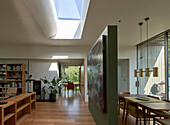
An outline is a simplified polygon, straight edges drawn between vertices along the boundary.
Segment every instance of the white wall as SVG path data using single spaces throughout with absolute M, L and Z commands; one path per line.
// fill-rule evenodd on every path
M 136 63 L 137 65 L 136 59 L 137 61 L 136 56 L 137 58 L 136 53 L 136 46 L 132 46 L 133 45 L 129 46 L 125 46 L 119 47 L 118 52 L 118 58 L 121 59 L 129 59 L 129 81 L 130 85 L 129 83 L 130 87 L 129 85 L 130 91 L 130 93 L 132 93 L 136 94 L 137 92 L 137 88 L 135 83 L 137 80 L 138 79 L 134 77 L 134 69 L 135 69 L 137 68 Z
M 89 50 L 89 47 L 83 46 L 84 47 L 76 46 L 59 46 L 57 47 L 53 46 L 49 46 L 31 45 L 26 45 L 6 44 L 1 44 L 0 49 L 0 58 L 21 58 L 38 59 L 52 59 L 52 56 L 56 55 L 67 55 L 72 59 L 85 59 L 85 66 L 87 66 L 87 54 Z M 87 78 L 86 74 L 87 72 L 85 69 L 85 101 L 88 101 L 87 90 Z M 36 65 L 37 66 L 36 62 L 35 65 L 32 65 L 33 69 Z M 36 77 L 40 77 L 38 73 L 36 76 Z M 47 66 L 49 65 L 47 64 L 43 64 Z M 36 72 L 40 72 L 38 71 L 33 71 Z
M 49 68 L 51 64 L 50 62 L 46 62 L 34 61 L 30 61 L 29 67 L 29 71 L 32 76 L 32 78 L 36 80 L 40 80 L 40 78 L 48 77 L 47 78 L 50 82 L 54 77 L 58 78 L 57 76 L 57 72 L 55 71 L 49 71 Z M 42 81 L 41 84 L 41 88 L 44 86 L 46 86 Z M 48 91 L 45 92 L 47 92 L 46 97 L 47 100 L 49 97 Z

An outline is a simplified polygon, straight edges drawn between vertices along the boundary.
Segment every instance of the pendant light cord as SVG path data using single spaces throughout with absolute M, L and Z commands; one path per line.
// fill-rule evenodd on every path
M 147 69 L 148 67 L 148 25 L 149 17 L 147 17 L 146 19 L 145 17 L 146 25 L 146 30 L 147 42 Z
M 142 27 L 143 23 L 139 23 L 140 27 L 140 43 L 142 40 Z

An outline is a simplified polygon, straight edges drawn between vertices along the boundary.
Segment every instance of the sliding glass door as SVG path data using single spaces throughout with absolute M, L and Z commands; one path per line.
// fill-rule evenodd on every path
M 137 55 L 138 67 L 138 69 L 143 69 L 143 77 L 138 77 L 138 82 L 139 84 L 138 89 L 138 93 L 140 94 L 151 95 L 159 97 L 160 99 L 164 99 L 167 97 L 166 92 L 167 92 L 166 87 L 167 83 L 168 85 L 169 83 L 166 79 L 166 74 L 167 76 L 166 70 L 167 66 L 166 65 L 166 59 L 168 56 L 166 57 L 167 54 L 165 45 L 165 33 L 163 33 L 153 38 L 149 39 L 149 41 L 146 41 L 138 45 L 137 46 L 138 50 L 137 48 L 138 57 Z M 153 67 L 158 67 L 158 77 L 153 77 Z M 145 76 L 145 68 L 150 68 L 150 76 L 148 77 Z M 170 53 L 170 48 L 169 51 Z M 170 69 L 169 71 L 168 74 L 170 71 Z

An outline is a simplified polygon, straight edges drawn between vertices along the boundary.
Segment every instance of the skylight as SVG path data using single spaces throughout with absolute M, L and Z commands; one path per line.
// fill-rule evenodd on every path
M 81 39 L 82 34 L 84 26 L 87 13 L 90 1 L 91 0 L 53 0 L 53 11 L 55 11 L 56 16 L 56 20 L 57 30 L 55 35 L 50 37 L 52 39 Z
M 74 20 L 80 20 L 81 18 L 82 9 L 83 5 L 83 0 L 54 0 L 55 5 L 57 13 L 58 19 Z
M 50 71 L 58 71 L 58 64 L 56 63 L 51 63 L 49 70 Z
M 52 59 L 68 59 L 69 56 L 53 56 Z

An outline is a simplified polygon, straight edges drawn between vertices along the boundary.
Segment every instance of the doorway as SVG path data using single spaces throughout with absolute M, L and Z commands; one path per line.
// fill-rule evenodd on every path
M 85 72 L 84 67 L 85 69 L 84 59 L 62 59 L 58 60 L 60 64 L 60 73 L 63 80 L 62 87 L 62 94 L 60 95 L 67 97 L 67 96 L 71 96 L 72 94 L 73 98 L 75 96 L 74 93 L 81 97 L 84 102 L 85 100 L 85 82 L 84 78 Z M 74 88 L 70 93 L 67 89 L 67 87 L 68 83 L 72 83 L 74 84 Z
M 118 93 L 121 92 L 129 92 L 129 59 L 119 59 L 118 62 Z

